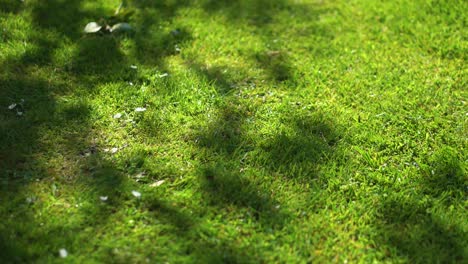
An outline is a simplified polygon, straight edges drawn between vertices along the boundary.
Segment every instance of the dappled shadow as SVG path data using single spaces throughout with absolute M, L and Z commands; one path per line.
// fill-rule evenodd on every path
M 324 153 L 317 149 L 317 146 L 310 143 L 299 145 L 288 145 L 288 149 L 295 148 L 294 153 L 289 151 L 287 158 L 282 155 L 283 159 L 274 152 L 269 152 L 251 145 L 246 145 L 244 140 L 239 139 L 240 145 L 231 145 L 237 140 L 227 139 L 229 143 L 221 143 L 212 138 L 210 145 L 216 147 L 212 149 L 207 149 L 205 165 L 200 169 L 200 187 L 208 201 L 214 206 L 218 206 L 222 208 L 233 206 L 247 209 L 248 218 L 258 222 L 265 228 L 280 228 L 289 222 L 294 217 L 282 209 L 283 204 L 274 198 L 274 191 L 267 186 L 260 176 L 262 171 L 267 170 L 273 175 L 284 175 L 283 180 L 290 180 L 309 182 L 317 179 L 315 171 L 319 161 L 311 157 L 302 156 L 312 151 L 316 153 L 316 157 L 321 157 Z M 266 161 L 259 164 L 254 164 L 249 160 L 253 155 L 264 156 Z M 281 140 L 281 144 L 289 142 Z M 208 146 L 201 145 L 204 149 Z M 280 144 L 275 146 L 280 148 Z
M 180 211 L 173 206 L 164 201 L 159 199 L 155 197 L 151 197 L 145 201 L 143 207 L 153 214 L 154 219 L 160 221 L 165 221 L 170 223 L 177 228 L 177 233 L 184 235 L 189 231 L 194 228 L 196 228 L 197 223 L 196 220 L 191 217 L 186 213 Z
M 133 63 L 158 67 L 159 71 L 166 69 L 165 58 L 179 54 L 176 46 L 194 40 L 189 28 L 181 27 L 161 33 L 155 27 L 160 21 L 173 19 L 180 9 L 190 5 L 190 1 L 132 1 L 140 16 L 134 20 L 137 31 L 134 35 L 101 35 L 83 36 L 82 29 L 87 22 L 99 19 L 108 15 L 104 9 L 83 8 L 83 0 L 55 0 L 31 3 L 32 26 L 37 31 L 24 39 L 33 47 L 20 56 L 12 55 L 0 63 L 5 72 L 0 74 L 0 103 L 3 107 L 17 102 L 15 109 L 1 109 L 0 153 L 2 210 L 9 218 L 0 225 L 0 251 L 8 252 L 0 256 L 3 260 L 20 262 L 34 260 L 46 251 L 56 255 L 56 248 L 76 242 L 74 235 L 85 227 L 93 228 L 104 224 L 128 199 L 128 190 L 122 189 L 128 180 L 124 174 L 137 172 L 140 166 L 137 155 L 131 156 L 127 167 L 117 165 L 102 153 L 104 144 L 93 126 L 93 112 L 85 98 L 94 95 L 101 85 L 113 82 L 129 82 L 139 78 L 138 73 L 129 67 Z M 223 105 L 217 110 L 221 115 L 195 136 L 200 141 L 196 147 L 207 155 L 198 157 L 203 164 L 197 169 L 199 184 L 208 206 L 221 209 L 231 206 L 247 210 L 247 216 L 266 228 L 282 228 L 293 216 L 280 208 L 280 203 L 272 194 L 268 186 L 260 186 L 255 180 L 256 171 L 244 172 L 242 163 L 249 164 L 249 154 L 255 153 L 264 157 L 262 164 L 251 164 L 255 170 L 286 175 L 285 179 L 313 177 L 315 167 L 324 153 L 332 152 L 333 140 L 331 126 L 300 117 L 285 123 L 293 131 L 287 135 L 280 131 L 265 144 L 259 145 L 244 134 L 246 120 L 254 116 L 254 109 L 235 98 L 234 92 L 238 92 L 239 85 L 253 78 L 246 76 L 241 79 L 231 78 L 223 71 L 237 71 L 229 66 L 206 67 L 204 62 L 194 62 L 196 58 L 185 63 L 196 75 L 214 86 Z M 238 248 L 234 242 L 202 239 L 196 232 L 206 232 L 206 236 L 217 236 L 199 227 L 203 220 L 194 220 L 180 209 L 158 199 L 151 199 L 138 206 L 154 214 L 155 219 L 167 222 L 176 227 L 179 240 L 192 240 L 185 254 L 195 254 L 204 262 L 245 263 L 262 260 L 251 258 L 248 250 Z M 33 212 L 27 212 L 28 203 L 22 208 L 13 207 L 25 202 L 13 199 L 16 195 L 24 199 L 31 183 L 44 180 L 54 193 L 60 185 L 75 184 L 85 191 L 78 195 L 86 206 L 77 210 L 77 214 L 96 217 L 92 220 L 81 219 L 67 226 L 54 226 L 54 221 L 42 228 Z M 272 22 L 278 10 L 289 10 L 290 6 L 284 1 L 259 1 L 205 1 L 202 8 L 207 14 L 224 16 L 232 23 L 240 23 L 238 19 L 246 19 L 257 28 Z M 250 60 L 268 74 L 270 83 L 289 81 L 294 70 L 286 53 L 255 54 Z M 2 0 L 0 10 L 4 12 L 20 12 L 21 6 L 15 3 L 3 5 Z M 133 43 L 129 53 L 136 59 L 132 62 L 121 48 L 124 43 Z M 64 165 L 48 164 L 50 157 L 56 157 Z M 107 203 L 100 203 L 98 197 L 105 195 L 111 197 Z M 152 135 L 158 135 L 158 124 L 150 127 Z M 62 239 L 38 249 L 37 244 L 56 241 L 58 236 Z M 306 171 L 295 171 L 299 167 L 308 167 Z M 57 211 L 65 217 L 66 209 Z M 85 242 L 87 238 L 80 236 L 78 240 Z M 51 10 L 60 11 L 51 16 Z
M 453 150 L 449 148 L 445 148 L 440 150 L 431 158 L 429 166 L 425 168 L 424 173 L 422 193 L 435 197 L 442 197 L 445 202 L 449 205 L 460 198 L 464 197 L 467 193 L 468 189 L 465 169 L 460 158 L 455 155 Z
M 104 10 L 97 8 L 85 10 L 82 5 L 83 1 L 81 0 L 54 0 L 50 1 L 38 1 L 38 3 L 34 3 L 34 7 L 32 10 L 32 17 L 36 26 L 49 31 L 58 33 L 71 39 L 79 39 L 82 35 L 83 24 L 85 24 L 91 19 L 97 19 L 101 17 L 105 14 Z
M 178 55 L 180 51 L 180 47 L 185 43 L 191 41 L 192 37 L 189 30 L 181 27 L 175 28 L 168 32 L 161 32 L 153 29 L 148 26 L 147 28 L 143 27 L 141 30 L 142 34 L 137 34 L 135 37 L 135 45 L 134 54 L 140 64 L 157 66 L 161 69 L 165 68 L 164 60 L 166 57 Z M 144 34 L 148 34 L 152 37 L 150 38 Z M 142 24 L 148 23 L 146 20 Z
M 218 167 L 210 167 L 207 164 L 200 174 L 200 186 L 208 201 L 212 206 L 224 208 L 229 207 L 247 208 L 246 217 L 254 220 L 260 223 L 263 228 L 279 228 L 288 222 L 291 216 L 280 210 L 280 202 L 275 200 L 272 196 L 272 191 L 267 188 L 262 187 L 258 182 L 251 181 L 250 178 L 256 174 L 250 175 L 244 172 L 237 172 L 237 168 L 230 169 L 221 167 L 226 165 L 221 160 L 213 165 Z
M 255 59 L 261 68 L 265 69 L 268 73 L 269 77 L 273 78 L 273 81 L 283 82 L 292 79 L 292 68 L 285 52 L 281 51 L 267 51 L 269 52 L 255 54 Z
M 226 73 L 234 71 L 241 72 L 241 69 L 234 69 L 230 67 L 226 66 L 217 66 L 209 67 L 200 63 L 193 61 L 187 61 L 186 64 L 190 69 L 196 72 L 198 77 L 206 79 L 206 83 L 213 85 L 216 89 L 217 93 L 222 96 L 228 94 L 233 91 L 235 91 L 237 86 L 241 81 L 227 75 Z
M 47 258 L 44 253 L 55 255 L 58 248 L 75 243 L 76 236 L 89 222 L 77 223 L 67 217 L 67 211 L 84 209 L 82 213 L 97 216 L 103 222 L 92 220 L 93 223 L 103 223 L 112 212 L 103 207 L 95 206 L 71 210 L 75 205 L 55 203 L 51 207 L 57 212 L 56 219 L 40 219 L 37 214 L 44 206 L 43 197 L 36 197 L 34 186 L 39 183 L 43 188 L 50 185 L 53 198 L 69 201 L 75 199 L 75 195 L 61 194 L 61 190 L 68 190 L 67 185 L 83 184 L 87 194 L 82 199 L 94 197 L 97 201 L 84 201 L 91 204 L 99 203 L 98 194 L 113 193 L 120 188 L 119 176 L 110 164 L 102 165 L 106 161 L 92 153 L 101 166 L 88 171 L 82 170 L 76 164 L 84 160 L 84 151 L 89 148 L 93 132 L 89 119 L 92 111 L 84 97 L 94 90 L 96 85 L 109 79 L 96 80 L 103 74 L 113 74 L 117 69 L 108 66 L 123 60 L 115 40 L 109 38 L 81 39 L 82 21 L 99 13 L 98 11 L 90 13 L 81 9 L 81 1 L 47 1 L 47 2 L 24 4 L 24 9 L 30 9 L 32 14 L 32 33 L 24 37 L 25 52 L 4 57 L 0 62 L 2 70 L 0 77 L 0 118 L 0 147 L 1 205 L 2 215 L 9 215 L 0 225 L 2 254 L 1 259 L 7 262 L 28 262 L 40 258 Z M 64 63 L 60 62 L 62 56 L 70 56 L 70 52 L 60 53 L 64 46 L 71 46 L 69 41 L 77 41 L 77 58 L 66 58 Z M 80 183 L 78 175 L 89 175 L 88 181 Z M 81 78 L 82 73 L 96 78 Z M 5 106 L 16 104 L 11 110 Z M 96 52 L 100 53 L 102 57 L 96 58 Z M 60 222 L 65 226 L 54 226 Z M 92 166 L 85 161 L 85 167 Z M 64 162 L 60 166 L 54 162 Z M 7 245 L 2 241 L 10 241 Z
M 9 13 L 15 13 L 19 12 L 24 4 L 23 5 L 22 1 L 1 0 L 0 0 L 0 12 Z
M 253 25 L 258 26 L 262 26 L 273 21 L 276 12 L 283 9 L 290 8 L 290 5 L 284 0 L 271 1 L 267 0 L 219 0 L 221 1 L 213 0 L 206 0 L 203 6 L 207 12 L 218 12 L 225 16 L 231 20 L 248 20 Z
M 180 254 L 188 256 L 193 256 L 197 263 L 251 263 L 261 261 L 260 257 L 253 258 L 254 253 L 247 249 L 241 249 L 236 245 L 234 241 L 219 240 L 219 234 L 207 226 L 205 221 L 201 218 L 190 213 L 186 209 L 176 206 L 158 198 L 156 194 L 152 196 L 145 198 L 142 204 L 142 209 L 148 211 L 154 218 L 154 223 L 163 224 L 169 224 L 169 229 L 177 238 L 182 246 Z
M 256 135 L 263 138 L 257 141 L 252 135 L 252 131 L 247 128 L 255 119 L 256 110 L 253 105 L 249 105 L 239 99 L 237 93 L 231 93 L 225 96 L 221 106 L 217 110 L 217 114 L 208 124 L 193 135 L 196 145 L 200 150 L 197 156 L 202 164 L 199 169 L 200 187 L 206 198 L 213 205 L 222 208 L 233 206 L 246 209 L 249 214 L 249 218 L 259 223 L 263 228 L 280 228 L 289 222 L 293 217 L 286 211 L 282 209 L 282 204 L 274 198 L 273 192 L 260 176 L 266 171 L 268 175 L 279 175 L 282 180 L 290 180 L 309 183 L 317 178 L 316 170 L 324 155 L 330 155 L 339 138 L 339 133 L 334 131 L 332 122 L 323 118 L 320 113 L 299 109 L 295 112 L 285 113 L 280 120 L 281 127 L 271 135 Z M 216 87 L 218 83 L 222 84 L 228 81 L 219 81 L 220 74 L 211 83 Z M 223 87 L 215 88 L 222 91 Z M 210 79 L 210 74 L 204 76 Z
M 281 123 L 289 126 L 285 131 L 281 131 L 270 140 L 266 141 L 261 147 L 263 153 L 265 153 L 263 161 L 263 165 L 273 171 L 279 172 L 288 177 L 308 181 L 312 179 L 316 176 L 317 164 L 320 164 L 324 155 L 330 155 L 333 151 L 340 138 L 339 132 L 335 130 L 335 126 L 332 121 L 325 118 L 319 113 L 309 112 L 304 113 L 301 109 L 296 112 L 282 118 Z
M 445 263 L 460 262 L 467 257 L 463 250 L 467 247 L 459 243 L 459 241 L 466 241 L 466 237 L 460 227 L 449 223 L 430 212 L 432 206 L 430 204 L 421 202 L 416 199 L 423 197 L 414 195 L 414 198 L 396 201 L 390 199 L 382 205 L 382 225 L 378 227 L 382 237 L 382 242 L 395 248 L 395 252 L 389 254 L 403 257 L 413 263 Z
M 406 195 L 391 195 L 385 199 L 379 211 L 378 224 L 378 229 L 381 233 L 382 243 L 387 243 L 394 248 L 395 252 L 390 253 L 404 258 L 413 263 L 460 263 L 468 258 L 466 250 L 467 237 L 460 223 L 454 217 L 454 208 L 463 207 L 462 203 L 467 193 L 466 179 L 464 179 L 464 172 L 458 157 L 456 157 L 450 149 L 442 149 L 432 158 L 428 165 L 421 166 L 421 178 L 405 191 Z

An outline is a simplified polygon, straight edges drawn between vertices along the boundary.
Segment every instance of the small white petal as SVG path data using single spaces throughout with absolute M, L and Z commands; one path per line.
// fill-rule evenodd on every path
M 116 153 L 119 149 L 115 147 L 110 150 L 110 151 L 112 154 Z
M 63 248 L 59 250 L 59 254 L 61 258 L 66 258 L 68 255 L 68 253 L 66 249 Z
M 8 109 L 10 109 L 11 110 L 15 108 L 17 105 L 18 104 L 14 103 L 10 105 L 9 104 Z
M 107 201 L 108 200 L 108 196 L 100 196 L 100 200 L 103 201 Z
M 132 82 L 127 83 L 131 86 L 135 85 L 132 83 L 134 82 Z
M 101 30 L 102 26 L 101 26 L 95 22 L 91 22 L 89 23 L 85 26 L 84 31 L 86 33 L 95 33 Z
M 144 107 L 138 107 L 134 110 L 137 112 L 142 112 L 146 111 L 146 108 Z
M 163 78 L 168 76 L 170 74 L 166 73 L 164 73 L 158 76 L 161 78 Z
M 117 119 L 121 118 L 122 114 L 120 113 L 118 113 L 114 115 L 113 118 Z
M 137 191 L 132 191 L 132 195 L 136 197 L 136 198 L 140 198 L 141 197 L 141 193 Z
M 108 148 L 103 149 L 104 152 L 109 152 L 111 150 Z
M 17 112 L 18 117 L 19 116 L 22 116 L 23 114 L 23 112 Z
M 137 66 L 135 65 L 131 65 L 130 68 L 135 69 L 137 69 Z
M 151 184 L 150 183 L 150 187 L 157 187 L 161 185 L 166 181 L 164 180 L 160 180 L 155 182 Z
M 134 177 L 138 179 L 143 178 L 145 177 L 145 173 L 143 172 L 139 172 L 141 173 L 136 174 Z

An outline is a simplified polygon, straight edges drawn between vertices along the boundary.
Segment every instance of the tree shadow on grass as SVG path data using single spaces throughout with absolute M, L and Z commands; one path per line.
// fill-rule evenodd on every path
M 263 154 L 262 165 L 272 171 L 280 173 L 291 179 L 295 179 L 303 181 L 309 181 L 317 176 L 317 166 L 323 161 L 324 155 L 327 156 L 333 152 L 340 139 L 340 135 L 332 121 L 326 118 L 322 114 L 301 110 L 296 111 L 298 112 L 282 118 L 282 124 L 286 124 L 289 127 L 284 131 L 278 132 L 272 139 L 264 142 L 261 147 Z
M 75 243 L 74 234 L 87 225 L 94 227 L 103 223 L 126 198 L 121 188 L 126 184 L 121 169 L 92 149 L 93 126 L 86 101 L 81 101 L 75 98 L 71 101 L 58 101 L 56 97 L 67 96 L 74 97 L 93 94 L 97 87 L 108 82 L 132 80 L 136 75 L 128 67 L 130 63 L 120 48 L 126 37 L 100 36 L 82 36 L 80 32 L 86 23 L 104 16 L 107 10 L 82 8 L 83 1 L 76 0 L 70 1 L 56 0 L 31 4 L 33 25 L 38 31 L 27 39 L 35 47 L 20 57 L 14 57 L 2 63 L 9 71 L 0 81 L 0 85 L 8 89 L 2 90 L 0 101 L 4 106 L 25 98 L 24 116 L 20 118 L 15 111 L 2 110 L 1 164 L 6 164 L 2 169 L 2 180 L 10 182 L 2 188 L 6 192 L 5 200 L 1 199 L 2 209 L 8 214 L 18 209 L 10 206 L 24 203 L 13 198 L 18 195 L 22 199 L 26 197 L 31 180 L 45 178 L 51 186 L 70 183 L 69 179 L 42 158 L 59 147 L 66 146 L 62 154 L 65 160 L 73 160 L 78 156 L 90 154 L 89 158 L 83 158 L 82 167 L 78 167 L 77 175 L 86 176 L 74 180 L 86 190 L 82 197 L 89 205 L 80 212 L 101 218 L 91 222 L 81 221 L 62 227 L 40 229 L 33 213 L 19 212 L 14 217 L 1 225 L 1 241 L 16 240 L 16 244 L 1 243 L 0 248 L 9 251 L 2 258 L 8 261 L 28 261 L 45 254 L 44 249 L 53 251 L 63 245 L 57 244 L 56 237 L 63 237 L 59 242 Z M 227 97 L 226 109 L 220 109 L 224 114 L 213 125 L 213 130 L 202 136 L 212 143 L 199 146 L 206 151 L 211 160 L 199 168 L 200 185 L 212 205 L 220 209 L 230 206 L 247 209 L 255 220 L 267 227 L 282 227 L 290 216 L 276 209 L 278 202 L 269 192 L 268 187 L 260 187 L 253 176 L 242 172 L 242 165 L 233 163 L 254 148 L 269 155 L 267 163 L 287 167 L 287 161 L 279 159 L 274 145 L 261 150 L 243 136 L 242 127 L 246 117 L 243 109 L 231 111 L 232 105 L 241 104 L 231 97 Z M 164 68 L 164 57 L 177 54 L 174 45 L 192 39 L 188 29 L 180 28 L 175 32 L 166 32 L 155 40 L 147 41 L 145 35 L 128 36 L 135 44 L 134 55 L 140 63 Z M 202 6 L 207 13 L 227 14 L 232 21 L 236 21 L 235 14 L 239 10 L 243 17 L 248 17 L 255 26 L 261 26 L 271 22 L 278 8 L 288 8 L 285 2 L 252 1 L 216 2 L 208 1 Z M 195 252 L 209 262 L 253 262 L 245 251 L 239 249 L 229 241 L 215 241 L 197 240 L 201 242 L 191 244 L 191 252 Z M 142 33 L 153 30 L 151 25 L 160 21 L 154 18 L 153 14 L 164 14 L 163 18 L 171 20 L 189 1 L 141 1 L 142 18 L 136 24 L 141 26 Z M 149 208 L 162 218 L 180 228 L 183 234 L 198 224 L 191 223 L 181 211 L 156 199 Z M 197 74 L 215 84 L 220 94 L 224 96 L 233 91 L 232 80 L 227 80 L 222 72 L 223 68 L 206 70 L 198 66 Z M 260 59 L 261 67 L 272 68 L 273 79 L 279 82 L 289 78 L 287 60 L 272 61 Z M 309 140 L 308 134 L 299 139 L 279 137 L 275 142 L 294 145 L 290 154 L 305 162 L 307 158 L 299 156 L 304 150 L 300 145 Z M 112 196 L 109 207 L 93 206 L 100 194 Z M 75 42 L 72 52 L 65 52 L 66 59 L 60 57 L 61 47 L 68 42 Z M 20 175 L 27 178 L 31 174 L 35 174 L 33 178 L 10 183 L 11 179 Z M 9 12 L 20 12 L 16 4 L 5 8 Z M 55 242 L 40 249 L 38 244 Z M 52 134 L 45 140 L 41 137 L 48 133 Z M 51 11 L 61 11 L 51 17 Z M 270 165 L 271 171 L 280 168 Z M 218 126 L 224 127 L 222 131 L 216 130 Z M 310 167 L 317 160 L 311 160 Z M 198 235 L 187 237 L 197 239 Z M 17 259 L 19 253 L 24 256 Z M 313 144 L 306 147 L 315 148 Z M 259 165 L 256 169 L 264 169 Z
M 280 229 L 292 219 L 292 215 L 281 209 L 281 203 L 274 198 L 273 191 L 264 180 L 263 175 L 279 175 L 281 179 L 302 182 L 309 182 L 317 179 L 316 168 L 322 161 L 322 157 L 331 153 L 338 139 L 338 133 L 333 130 L 330 122 L 324 123 L 320 114 L 306 115 L 300 111 L 290 113 L 283 117 L 283 123 L 284 131 L 278 130 L 272 135 L 264 135 L 266 139 L 257 141 L 249 135 L 253 132 L 247 130 L 249 119 L 255 120 L 255 109 L 238 100 L 236 95 L 227 95 L 218 110 L 218 114 L 207 126 L 194 136 L 200 150 L 199 155 L 201 165 L 199 169 L 200 187 L 206 198 L 213 206 L 223 208 L 231 206 L 247 209 L 251 218 L 265 228 Z
M 59 210 L 57 217 L 68 214 L 56 208 L 63 206 L 55 200 L 89 199 L 93 197 L 97 201 L 87 201 L 93 204 L 100 201 L 92 193 L 107 193 L 114 188 L 119 189 L 119 182 L 115 180 L 112 165 L 107 165 L 97 170 L 105 171 L 105 175 L 93 175 L 97 180 L 88 182 L 89 186 L 82 189 L 90 192 L 80 198 L 73 194 L 69 197 L 60 197 L 62 187 L 65 191 L 68 185 L 76 184 L 77 176 L 73 173 L 82 174 L 76 166 L 75 162 L 82 159 L 83 151 L 89 147 L 93 130 L 89 120 L 91 111 L 85 99 L 81 99 L 80 95 L 88 95 L 102 80 L 98 80 L 102 73 L 109 74 L 119 69 L 107 67 L 116 62 L 122 61 L 122 57 L 114 40 L 108 38 L 94 39 L 79 39 L 82 25 L 80 21 L 84 18 L 93 16 L 98 13 L 81 12 L 80 1 L 50 1 L 46 3 L 32 4 L 25 7 L 31 9 L 33 23 L 32 30 L 25 40 L 28 44 L 25 52 L 17 56 L 11 55 L 1 62 L 3 71 L 0 77 L 0 129 L 0 147 L 1 205 L 2 215 L 9 216 L 0 224 L 2 260 L 8 262 L 30 261 L 39 257 L 47 258 L 46 254 L 55 255 L 60 247 L 73 244 L 75 232 L 79 232 L 85 223 L 75 224 L 63 220 L 69 218 L 39 220 L 37 215 L 45 205 L 41 197 L 36 197 L 37 193 L 33 186 L 39 183 L 42 187 L 41 196 L 49 186 L 55 197 L 46 202 L 51 203 L 51 210 Z M 77 48 L 80 60 L 73 58 L 64 64 L 56 62 L 58 51 L 71 40 L 78 41 Z M 110 215 L 95 210 L 91 208 L 93 214 L 103 216 Z M 55 243 L 60 240 L 67 243 L 53 247 L 49 243 Z M 102 57 L 98 60 L 91 54 L 96 54 L 96 50 L 100 52 Z M 68 226 L 60 227 L 53 227 L 54 223 L 61 223 Z M 17 103 L 13 109 L 6 109 L 12 103 Z M 64 162 L 62 166 L 51 162 Z M 59 11 L 55 16 L 50 14 Z M 110 78 L 102 78 L 104 82 Z M 98 157 L 101 163 L 105 161 Z
M 378 220 L 380 224 L 379 228 L 383 243 L 390 245 L 394 252 L 389 253 L 402 257 L 413 263 L 461 263 L 468 259 L 466 227 L 464 220 L 466 220 L 466 212 L 459 215 L 455 214 L 454 208 L 462 208 L 466 195 L 466 175 L 459 159 L 451 149 L 441 149 L 431 159 L 428 165 L 423 165 L 421 169 L 421 179 L 414 183 L 413 191 L 405 195 L 398 193 L 389 197 L 382 205 Z
M 293 75 L 289 60 L 286 53 L 282 51 L 270 51 L 265 53 L 258 53 L 254 55 L 255 59 L 261 68 L 265 69 L 268 73 L 267 75 L 273 79 L 273 81 L 282 82 L 287 81 L 292 79 Z
M 103 36 L 91 36 L 81 37 L 82 18 L 99 17 L 100 12 L 90 13 L 81 10 L 81 1 L 49 1 L 49 3 L 31 7 L 36 32 L 27 38 L 33 48 L 18 57 L 11 56 L 1 64 L 8 71 L 2 74 L 0 80 L 1 104 L 7 106 L 17 102 L 16 108 L 10 110 L 2 107 L 1 116 L 0 162 L 1 166 L 2 194 L 1 205 L 2 215 L 8 215 L 8 219 L 0 224 L 2 260 L 8 262 L 17 262 L 30 261 L 39 257 L 48 258 L 55 257 L 59 247 L 66 247 L 73 252 L 72 245 L 86 237 L 73 235 L 87 233 L 79 231 L 85 227 L 93 228 L 104 223 L 119 208 L 130 192 L 121 188 L 125 185 L 122 171 L 100 155 L 101 144 L 95 145 L 91 141 L 94 133 L 90 119 L 90 111 L 85 101 L 75 97 L 90 96 L 100 84 L 115 81 L 131 80 L 135 77 L 120 49 L 121 37 Z M 31 183 L 40 182 L 44 185 L 50 184 L 53 191 L 60 193 L 61 186 L 71 184 L 84 193 L 70 195 L 87 205 L 78 210 L 78 214 L 88 215 L 81 221 L 71 220 L 70 224 L 66 216 L 59 220 L 52 218 L 47 220 L 45 225 L 41 226 L 34 212 L 43 206 L 43 201 L 31 197 L 35 193 L 30 189 Z M 62 172 L 43 158 L 52 156 L 62 156 L 65 161 L 78 160 L 79 165 L 67 163 L 62 166 L 74 168 Z M 76 41 L 72 57 L 62 63 L 57 55 L 61 46 L 69 40 Z M 157 45 L 168 45 L 180 41 L 181 37 L 168 34 Z M 170 53 L 156 53 L 150 62 L 157 63 Z M 110 196 L 106 206 L 99 206 L 99 196 Z M 49 16 L 51 12 L 49 8 L 62 11 L 59 16 Z M 173 215 L 169 209 L 162 210 L 164 215 Z M 180 28 L 178 34 L 189 35 Z M 67 200 L 72 197 L 60 197 L 56 199 Z M 64 227 L 53 227 L 58 223 L 64 224 Z M 43 36 L 40 33 L 52 33 Z M 136 58 L 141 58 L 145 55 L 141 54 Z M 64 215 L 63 211 L 56 216 Z M 60 153 L 52 154 L 55 150 Z
M 246 19 L 250 21 L 250 23 L 256 26 L 263 26 L 269 23 L 274 19 L 275 13 L 279 10 L 291 7 L 285 0 L 279 0 L 275 1 L 263 0 L 224 0 L 219 1 L 215 0 L 208 0 L 202 5 L 207 12 L 213 13 L 217 12 L 222 14 L 232 21 L 241 19 L 245 20 Z
M 15 13 L 19 12 L 24 4 L 23 5 L 22 1 L 1 0 L 0 0 L 0 14 L 1 12 L 6 13 Z
M 83 24 L 87 23 L 86 19 L 98 19 L 104 12 L 104 10 L 96 9 L 90 9 L 84 10 L 82 6 L 83 0 L 53 0 L 51 1 L 39 1 L 38 3 L 34 3 L 34 7 L 32 10 L 32 17 L 36 26 L 47 31 L 55 32 L 65 37 L 72 39 L 78 39 L 82 34 Z
M 242 69 L 236 69 L 231 67 L 225 66 L 217 66 L 209 67 L 199 62 L 190 60 L 185 63 L 189 68 L 195 72 L 197 76 L 203 79 L 210 85 L 214 85 L 216 87 L 216 91 L 218 95 L 223 96 L 228 95 L 230 92 L 235 91 L 236 86 L 243 80 L 237 80 L 236 77 L 230 77 L 226 76 L 226 72 L 242 72 Z
M 260 261 L 260 259 L 252 259 L 253 253 L 246 249 L 241 249 L 236 245 L 234 241 L 229 241 L 219 238 L 219 234 L 205 223 L 204 220 L 190 214 L 182 208 L 173 205 L 157 197 L 157 193 L 152 196 L 145 198 L 142 204 L 142 209 L 148 210 L 157 222 L 171 225 L 171 233 L 175 234 L 180 241 L 178 241 L 182 246 L 182 250 L 179 254 L 193 257 L 197 263 L 251 263 Z M 154 260 L 164 261 L 169 259 L 160 258 L 163 256 L 155 256 Z

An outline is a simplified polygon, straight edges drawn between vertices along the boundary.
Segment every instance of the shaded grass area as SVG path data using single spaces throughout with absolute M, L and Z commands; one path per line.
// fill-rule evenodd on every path
M 0 225 L 1 262 L 59 262 L 58 249 L 67 248 L 69 262 L 180 262 L 213 263 L 402 262 L 417 263 L 464 262 L 467 256 L 466 191 L 466 53 L 464 1 L 397 1 L 386 3 L 366 1 L 177 1 L 130 1 L 127 6 L 136 12 L 129 21 L 136 31 L 127 35 L 82 35 L 85 23 L 111 15 L 119 3 L 112 1 L 0 1 L 0 20 L 0 212 L 4 219 Z M 131 194 L 134 189 L 143 194 L 139 200 Z M 146 107 L 146 112 L 134 112 L 135 107 Z

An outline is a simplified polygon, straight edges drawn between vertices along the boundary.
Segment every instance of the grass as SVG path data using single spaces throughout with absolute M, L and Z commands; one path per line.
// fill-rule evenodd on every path
M 40 0 L 21 1 L 0 0 L 0 224 L 0 261 L 4 263 L 43 262 L 98 263 L 330 263 L 462 263 L 468 260 L 467 185 L 467 29 L 467 1 L 379 1 L 197 0 L 129 1 L 128 8 L 135 11 L 129 22 L 135 29 L 134 33 L 118 35 L 83 35 L 84 25 L 112 14 L 120 1 Z M 59 258 L 60 248 L 68 250 L 68 258 Z M 132 195 L 133 189 L 142 193 L 139 199 Z M 136 107 L 146 107 L 146 112 L 135 112 Z

